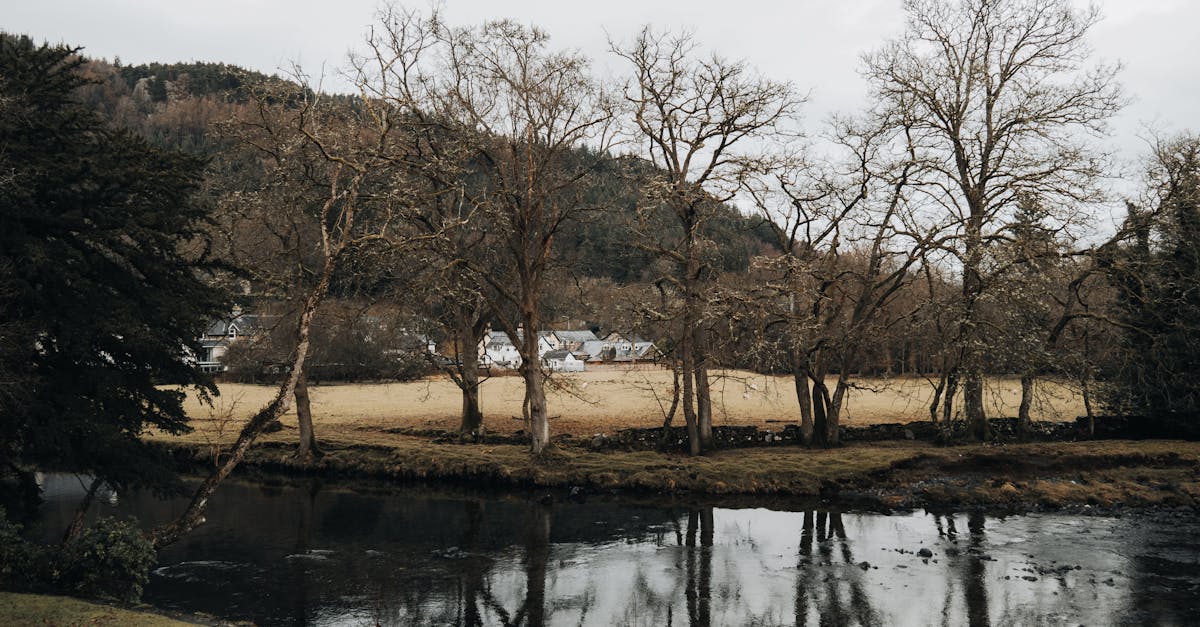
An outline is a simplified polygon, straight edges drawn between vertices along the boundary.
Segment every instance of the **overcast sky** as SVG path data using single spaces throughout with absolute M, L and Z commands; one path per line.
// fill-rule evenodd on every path
M 556 46 L 578 48 L 593 58 L 603 73 L 622 69 L 607 53 L 606 38 L 629 39 L 642 24 L 693 30 L 702 42 L 729 57 L 747 59 L 771 77 L 788 80 L 812 96 L 805 115 L 813 128 L 832 111 L 856 111 L 865 95 L 858 57 L 902 30 L 901 0 L 791 0 L 787 2 L 687 0 L 652 2 L 645 0 L 603 0 L 599 2 L 447 0 L 443 8 L 450 23 L 473 24 L 490 18 L 509 17 L 546 28 Z M 328 73 L 343 64 L 348 50 L 358 45 L 379 4 L 376 0 L 209 0 L 203 3 L 159 0 L 0 0 L 0 29 L 85 47 L 87 55 L 131 62 L 222 61 L 274 74 L 298 60 L 309 73 L 317 73 L 324 63 Z M 1126 67 L 1121 79 L 1134 101 L 1114 123 L 1114 146 L 1130 158 L 1144 151 L 1145 126 L 1169 131 L 1200 127 L 1195 118 L 1200 91 L 1200 0 L 1099 0 L 1105 19 L 1093 32 L 1091 41 L 1099 59 L 1122 61 Z M 421 8 L 429 6 L 423 1 L 406 4 Z

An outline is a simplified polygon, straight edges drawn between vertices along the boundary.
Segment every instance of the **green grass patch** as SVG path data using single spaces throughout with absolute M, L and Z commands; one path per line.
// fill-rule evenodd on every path
M 74 626 L 166 627 L 190 625 L 164 616 L 141 611 L 126 609 L 60 596 L 0 592 L 0 625 L 35 625 Z

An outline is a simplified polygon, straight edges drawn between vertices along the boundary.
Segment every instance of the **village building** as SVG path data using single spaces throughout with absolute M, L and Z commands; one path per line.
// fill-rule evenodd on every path
M 223 361 L 231 345 L 237 342 L 253 338 L 263 331 L 268 321 L 263 316 L 245 313 L 240 308 L 235 306 L 229 318 L 212 322 L 205 331 L 199 342 L 201 351 L 196 361 L 199 368 L 205 372 L 224 372 L 229 368 Z
M 613 332 L 601 339 L 585 342 L 577 352 L 588 363 L 622 363 L 655 362 L 658 357 L 658 350 L 653 342 L 634 336 L 630 340 L 624 335 L 617 332 Z
M 602 340 L 591 330 L 557 330 L 540 332 L 539 337 L 539 358 L 547 370 L 558 372 L 584 372 L 586 363 L 598 363 L 631 364 L 641 362 L 654 362 L 657 358 L 657 350 L 653 343 L 635 337 L 631 340 L 619 333 L 611 333 Z M 504 331 L 490 331 L 480 343 L 478 351 L 480 367 L 490 367 L 516 369 L 522 364 L 518 349 Z
M 555 348 L 573 351 L 579 351 L 586 342 L 598 340 L 597 336 L 591 330 L 561 330 L 552 332 L 555 337 L 558 344 Z
M 585 362 L 579 359 L 569 350 L 560 349 L 547 352 L 542 358 L 543 364 L 546 369 L 553 372 L 583 372 L 585 369 Z
M 489 331 L 480 343 L 479 352 L 479 366 L 514 369 L 519 367 L 522 362 L 518 349 L 506 332 L 502 331 Z M 557 350 L 551 339 L 551 332 L 539 333 L 538 351 L 540 360 L 550 351 Z

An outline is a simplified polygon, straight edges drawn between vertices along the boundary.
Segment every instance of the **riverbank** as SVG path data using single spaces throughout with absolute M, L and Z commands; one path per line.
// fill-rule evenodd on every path
M 1010 511 L 1052 510 L 1062 508 L 1195 508 L 1200 505 L 1200 443 L 1168 440 L 1114 440 L 941 447 L 918 441 L 863 442 L 829 450 L 776 446 L 717 451 L 701 457 L 649 451 L 593 451 L 581 446 L 559 446 L 533 460 L 523 445 L 436 442 L 427 437 L 385 433 L 333 433 L 324 439 L 325 455 L 310 464 L 298 464 L 291 456 L 294 435 L 286 431 L 272 435 L 249 451 L 242 472 L 257 470 L 284 474 L 470 484 L 477 487 L 522 488 L 544 491 L 551 498 L 615 492 L 632 495 L 817 498 L 862 507 L 885 509 L 931 508 L 944 509 L 981 508 Z M 175 440 L 165 442 L 184 463 L 197 470 L 209 465 L 214 448 L 206 443 Z
M 121 608 L 64 596 L 0 592 L 0 625 L 86 625 L 124 627 L 182 627 L 198 624 L 219 624 L 209 623 L 184 622 L 149 611 Z

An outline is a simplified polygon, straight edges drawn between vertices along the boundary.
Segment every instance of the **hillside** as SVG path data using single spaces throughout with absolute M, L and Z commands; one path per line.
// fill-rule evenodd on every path
M 248 104 L 249 88 L 257 84 L 286 80 L 222 63 L 155 63 L 139 65 L 120 65 L 103 60 L 92 60 L 85 71 L 95 83 L 82 92 L 81 99 L 115 126 L 129 129 L 164 147 L 179 149 L 209 158 L 209 188 L 215 194 L 246 187 L 253 171 L 236 156 L 230 141 L 213 126 L 232 117 Z M 640 194 L 636 183 L 630 180 L 628 163 L 612 162 L 587 200 L 604 209 L 587 213 L 580 219 L 564 224 L 556 240 L 558 257 L 577 278 L 604 278 L 624 285 L 647 280 L 646 269 L 653 264 L 657 254 L 640 244 L 648 231 L 663 239 L 674 236 L 679 227 L 665 209 L 638 217 L 636 207 Z M 713 265 L 723 271 L 744 271 L 753 255 L 762 253 L 768 246 L 765 231 L 756 228 L 756 221 L 739 214 L 733 207 L 723 206 L 709 224 L 707 236 L 717 244 Z M 337 96 L 351 102 L 353 97 Z

